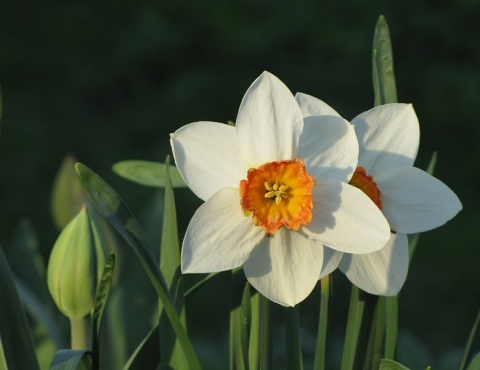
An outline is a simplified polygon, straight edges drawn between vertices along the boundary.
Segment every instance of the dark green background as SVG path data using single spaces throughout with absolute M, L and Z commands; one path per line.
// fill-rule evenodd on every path
M 31 219 L 47 257 L 57 235 L 49 214 L 50 191 L 55 174 L 65 155 L 71 153 L 106 179 L 137 212 L 148 198 L 150 190 L 126 182 L 111 172 L 111 164 L 126 159 L 163 160 L 170 151 L 168 134 L 184 124 L 199 120 L 234 121 L 243 93 L 263 69 L 275 73 L 293 92 L 301 91 L 321 98 L 338 110 L 345 118 L 350 118 L 372 107 L 373 97 L 371 78 L 371 42 L 378 15 L 385 14 L 392 36 L 399 101 L 413 103 L 421 124 L 421 142 L 417 166 L 424 169 L 433 150 L 440 154 L 435 176 L 448 184 L 460 197 L 465 208 L 457 218 L 440 229 L 423 234 L 400 300 L 400 328 L 408 335 L 413 335 L 428 348 L 429 355 L 416 366 L 441 364 L 444 355 L 463 346 L 478 308 L 480 292 L 480 222 L 478 192 L 480 177 L 479 115 L 480 87 L 480 2 L 471 0 L 437 1 L 208 1 L 151 2 L 145 1 L 20 1 L 3 2 L 0 12 L 0 81 L 3 89 L 4 119 L 0 143 L 0 243 L 9 243 L 12 229 L 23 216 Z M 180 227 L 182 233 L 199 202 L 185 189 L 177 192 Z M 344 317 L 336 316 L 330 334 L 341 339 Z M 303 325 L 307 332 L 315 333 L 317 317 L 306 315 Z M 350 294 L 344 286 L 334 290 L 334 298 L 341 302 Z

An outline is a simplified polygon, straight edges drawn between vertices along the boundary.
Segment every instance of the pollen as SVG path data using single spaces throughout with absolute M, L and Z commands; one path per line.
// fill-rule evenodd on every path
M 364 192 L 378 207 L 380 209 L 382 209 L 382 194 L 372 177 L 368 175 L 363 167 L 359 166 L 356 169 L 349 183 L 349 184 L 358 188 Z
M 240 202 L 245 215 L 251 216 L 254 224 L 263 228 L 267 235 L 272 235 L 283 226 L 292 230 L 299 230 L 302 225 L 306 225 L 311 222 L 313 205 L 312 196 L 312 191 L 315 184 L 315 179 L 309 175 L 302 160 L 298 158 L 293 160 L 269 162 L 257 168 L 251 168 L 247 174 L 247 179 L 240 181 Z

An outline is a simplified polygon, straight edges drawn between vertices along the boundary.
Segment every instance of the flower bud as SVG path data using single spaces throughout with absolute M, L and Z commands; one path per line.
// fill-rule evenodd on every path
M 61 312 L 71 319 L 81 319 L 90 313 L 94 306 L 96 290 L 100 275 L 105 263 L 105 253 L 100 242 L 97 229 L 85 205 L 76 216 L 70 221 L 60 234 L 51 252 L 47 272 L 47 281 L 49 290 L 57 306 Z

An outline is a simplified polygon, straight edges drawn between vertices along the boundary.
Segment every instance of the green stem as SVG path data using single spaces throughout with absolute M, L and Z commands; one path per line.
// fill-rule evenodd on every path
M 342 360 L 341 370 L 349 370 L 353 369 L 355 360 L 356 352 L 361 325 L 365 302 L 363 294 L 357 287 L 352 285 L 352 289 L 350 303 L 344 346 Z
M 328 275 L 320 279 L 321 291 L 320 309 L 319 316 L 319 322 L 317 334 L 317 341 L 315 357 L 314 366 L 314 370 L 324 370 L 325 368 L 326 337 L 327 333 L 328 315 L 328 311 L 330 291 L 330 276 Z
M 386 320 L 385 343 L 385 351 L 384 358 L 387 359 L 395 360 L 395 356 L 397 340 L 398 332 L 398 296 L 394 296 L 390 297 L 386 297 Z
M 298 306 L 292 307 L 287 307 L 283 310 L 285 310 L 286 327 L 287 355 L 287 369 L 292 370 L 302 370 L 303 368 L 302 352 L 299 334 L 299 311 Z
M 476 318 L 475 322 L 472 328 L 468 339 L 467 342 L 462 360 L 459 370 L 464 370 L 465 367 L 469 356 L 473 340 L 478 327 L 480 322 L 480 311 L 479 311 Z
M 271 333 L 271 302 L 265 297 L 259 293 L 260 297 L 260 338 L 260 370 L 268 370 L 272 361 Z
M 88 318 L 84 318 L 78 319 L 70 318 L 71 336 L 71 349 L 73 350 L 84 349 L 88 349 L 88 324 L 89 322 Z
M 385 297 L 378 297 L 370 296 L 370 298 L 375 298 L 374 304 L 373 317 L 370 330 L 367 350 L 364 365 L 364 370 L 378 369 L 379 367 L 380 360 L 382 356 L 383 343 L 385 330 L 385 326 L 386 304 Z

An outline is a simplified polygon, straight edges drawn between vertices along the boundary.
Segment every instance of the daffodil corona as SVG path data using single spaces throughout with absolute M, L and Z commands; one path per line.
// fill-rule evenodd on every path
M 176 164 L 182 176 L 194 193 L 204 201 L 191 219 L 183 242 L 181 267 L 184 273 L 207 273 L 227 270 L 242 266 L 249 282 L 262 294 L 271 300 L 285 306 L 293 306 L 307 297 L 314 287 L 320 275 L 324 258 L 324 246 L 343 252 L 358 254 L 370 253 L 380 249 L 387 243 L 390 233 L 388 223 L 377 206 L 360 190 L 348 184 L 358 163 L 358 143 L 352 126 L 339 116 L 303 118 L 300 108 L 291 92 L 280 80 L 268 72 L 264 72 L 248 89 L 240 106 L 235 126 L 214 122 L 197 122 L 184 126 L 171 135 L 171 142 Z
M 384 214 L 388 221 L 392 232 L 388 243 L 379 251 L 362 255 L 337 252 L 330 249 L 326 250 L 327 257 L 320 277 L 332 272 L 338 266 L 355 285 L 372 294 L 385 295 L 396 295 L 402 287 L 407 275 L 409 262 L 407 234 L 423 232 L 440 226 L 452 218 L 461 210 L 462 206 L 456 195 L 442 182 L 418 168 L 413 167 L 419 144 L 419 123 L 411 104 L 389 104 L 376 107 L 355 117 L 352 121 L 359 143 L 359 157 L 358 166 L 349 183 L 362 190 Z M 339 117 L 338 113 L 319 99 L 303 94 L 297 94 L 296 99 L 302 110 L 304 117 L 333 115 Z
M 301 226 L 308 225 L 312 219 L 312 210 L 313 204 L 312 195 L 315 179 L 309 175 L 302 160 L 296 157 L 296 160 L 272 162 L 248 170 L 247 179 L 240 182 L 240 200 L 242 208 L 246 214 L 252 214 L 255 226 L 261 226 L 268 236 L 273 235 L 280 227 L 284 226 L 292 230 L 299 230 Z

